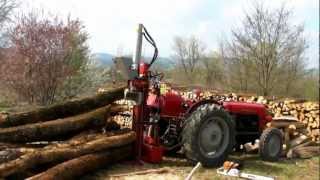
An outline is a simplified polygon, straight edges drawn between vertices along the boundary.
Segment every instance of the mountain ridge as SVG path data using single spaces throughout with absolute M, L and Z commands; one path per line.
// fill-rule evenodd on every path
M 109 66 L 113 64 L 113 60 L 112 60 L 115 56 L 109 53 L 101 52 L 97 52 L 99 53 L 93 53 L 93 59 L 98 66 Z M 165 69 L 170 69 L 174 67 L 174 62 L 172 59 L 165 57 L 158 57 L 154 65 L 157 67 Z M 144 59 L 150 60 L 151 58 L 152 57 L 147 57 Z

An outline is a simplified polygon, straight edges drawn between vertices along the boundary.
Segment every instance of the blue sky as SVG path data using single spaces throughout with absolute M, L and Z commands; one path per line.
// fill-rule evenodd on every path
M 195 35 L 205 42 L 208 51 L 214 51 L 218 46 L 219 41 L 230 38 L 231 29 L 240 25 L 241 20 L 244 15 L 244 11 L 250 12 L 252 6 L 253 0 L 159 0 L 89 0 L 25 0 L 22 6 L 23 10 L 28 10 L 34 8 L 42 8 L 54 13 L 65 17 L 69 14 L 74 18 L 78 18 L 83 21 L 90 36 L 89 44 L 92 52 L 107 52 L 113 54 L 131 54 L 134 46 L 135 36 L 135 28 L 137 23 L 143 23 L 147 28 L 158 44 L 160 56 L 170 56 L 172 52 L 173 37 L 178 35 L 183 36 Z M 271 9 L 278 8 L 284 3 L 293 11 L 292 24 L 305 24 L 305 34 L 309 47 L 306 53 L 309 67 L 319 67 L 319 0 L 267 0 L 264 4 Z M 152 54 L 152 49 L 145 45 L 145 55 Z

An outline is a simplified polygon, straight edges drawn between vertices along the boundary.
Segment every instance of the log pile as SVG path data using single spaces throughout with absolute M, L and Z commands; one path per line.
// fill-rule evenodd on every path
M 126 106 L 113 103 L 123 98 L 123 88 L 119 88 L 104 92 L 95 96 L 37 109 L 31 111 L 0 116 L 0 178 L 43 180 L 52 179 L 76 179 L 77 177 L 114 162 L 122 160 L 131 156 L 132 143 L 135 141 L 135 133 L 128 129 L 120 129 L 120 126 L 113 119 L 114 116 L 128 109 Z
M 298 120 L 306 125 L 307 133 L 308 136 L 312 138 L 313 141 L 319 141 L 320 139 L 320 132 L 319 130 L 320 126 L 319 111 L 319 103 L 313 102 L 302 102 L 291 100 L 284 100 L 286 101 L 278 102 L 269 102 L 268 106 L 270 110 L 274 113 L 275 117 L 286 116 L 292 116 L 298 119 Z

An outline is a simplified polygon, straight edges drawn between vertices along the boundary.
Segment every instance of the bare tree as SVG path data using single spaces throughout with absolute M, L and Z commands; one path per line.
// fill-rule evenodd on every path
M 194 35 L 189 38 L 175 37 L 174 42 L 173 48 L 174 52 L 173 58 L 177 61 L 178 66 L 182 67 L 184 73 L 187 79 L 190 83 L 194 80 L 193 76 L 197 65 L 204 56 L 205 47 L 203 42 L 202 42 L 197 38 Z
M 204 72 L 205 80 L 206 85 L 210 87 L 216 87 L 218 82 L 221 82 L 223 75 L 222 60 L 219 54 L 215 53 L 213 53 L 201 59 L 201 60 L 203 67 Z
M 252 80 L 252 62 L 248 54 L 242 54 L 238 52 L 234 42 L 230 42 L 232 43 L 227 44 L 227 48 L 226 45 L 222 43 L 220 45 L 220 55 L 222 58 L 226 66 L 225 67 L 226 75 L 228 82 L 227 86 L 228 86 L 233 90 L 239 91 L 242 92 L 247 92 L 251 90 L 250 83 Z
M 242 61 L 241 64 L 247 62 L 252 66 L 250 66 L 254 80 L 259 89 L 259 94 L 268 95 L 274 88 L 277 81 L 283 72 L 279 69 L 290 62 L 304 58 L 301 56 L 306 48 L 306 44 L 303 35 L 304 29 L 302 25 L 296 26 L 291 25 L 289 22 L 291 16 L 291 12 L 287 10 L 284 6 L 273 11 L 268 10 L 261 4 L 256 4 L 253 9 L 252 13 L 246 15 L 241 28 L 233 29 L 232 32 L 232 41 L 229 45 L 229 57 L 235 60 Z
M 5 23 L 9 21 L 7 20 L 10 20 L 10 16 L 12 12 L 17 6 L 16 0 L 0 0 L 0 59 L 1 57 L 1 49 L 4 44 L 4 33 L 6 29 Z
M 16 1 L 14 0 L 0 0 L 0 25 L 1 29 L 3 27 L 3 23 L 9 19 L 10 15 L 13 10 L 13 9 L 17 7 Z
M 293 94 L 295 90 L 294 90 L 297 84 L 296 82 L 304 78 L 306 72 L 305 71 L 304 53 L 304 49 L 305 48 L 301 47 L 296 49 L 298 50 L 297 51 L 295 55 L 291 59 L 281 65 L 283 66 L 280 67 L 281 71 L 281 75 L 279 78 L 281 82 L 282 83 L 278 83 L 283 85 L 282 92 L 283 90 L 283 94 L 290 95 L 291 95 L 292 92 Z M 304 46 L 304 43 L 299 44 Z

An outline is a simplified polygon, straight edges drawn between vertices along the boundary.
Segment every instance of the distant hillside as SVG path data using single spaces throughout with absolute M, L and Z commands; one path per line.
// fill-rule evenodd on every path
M 98 66 L 109 66 L 113 64 L 112 58 L 115 57 L 111 54 L 107 53 L 94 53 L 93 55 L 93 59 Z M 154 66 L 160 68 L 166 69 L 170 69 L 174 67 L 174 65 L 173 61 L 169 58 L 162 57 L 158 57 L 158 58 L 155 63 Z M 148 60 L 152 59 L 149 57 L 144 58 Z
M 154 65 L 157 67 L 162 68 L 166 70 L 170 70 L 170 69 L 174 68 L 174 63 L 172 59 L 163 57 L 159 57 L 159 59 L 158 57 Z
M 319 76 L 319 68 L 311 68 L 307 70 L 307 74 L 309 74 L 315 76 Z
M 113 59 L 113 55 L 106 53 L 94 53 L 93 56 L 93 60 L 98 64 L 96 65 L 103 66 L 109 66 L 113 64 L 112 57 Z

